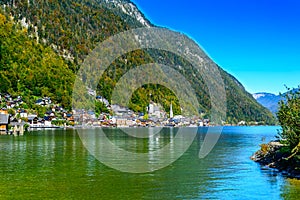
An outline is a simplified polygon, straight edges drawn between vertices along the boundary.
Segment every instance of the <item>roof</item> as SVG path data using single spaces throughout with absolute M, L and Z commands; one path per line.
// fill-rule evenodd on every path
M 23 126 L 27 123 L 23 122 L 12 122 L 11 125 L 14 126 Z
M 7 114 L 0 114 L 0 124 L 8 124 L 9 122 L 9 115 Z

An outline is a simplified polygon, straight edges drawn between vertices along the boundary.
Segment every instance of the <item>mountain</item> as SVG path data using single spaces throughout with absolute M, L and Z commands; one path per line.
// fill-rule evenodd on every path
M 2 92 L 9 88 L 11 93 L 18 94 L 26 92 L 29 99 L 30 95 L 42 96 L 48 93 L 53 96 L 57 93 L 60 97 L 54 98 L 58 103 L 62 102 L 67 105 L 70 99 L 74 79 L 74 75 L 87 55 L 95 48 L 96 44 L 103 41 L 109 37 L 121 32 L 137 28 L 154 26 L 144 16 L 133 3 L 127 0 L 63 0 L 42 1 L 30 0 L 1 0 L 2 14 L 7 20 L 2 25 L 2 29 L 8 37 L 2 34 L 3 41 L 0 50 L 8 56 L 2 56 L 0 69 L 3 78 L 9 82 Z M 127 53 L 114 61 L 101 78 L 96 93 L 111 101 L 112 91 L 119 79 L 129 70 L 140 65 L 154 62 L 174 66 L 181 66 L 180 72 L 184 75 L 196 92 L 199 103 L 199 108 L 209 116 L 211 106 L 207 87 L 201 76 L 193 76 L 194 72 L 192 65 L 180 57 L 170 53 L 155 49 L 145 49 Z M 241 121 L 256 121 L 269 124 L 274 123 L 275 119 L 269 111 L 258 103 L 245 89 L 237 79 L 220 68 L 203 52 L 201 57 L 206 64 L 217 66 L 224 80 L 227 98 L 227 122 L 234 123 Z M 174 114 L 180 114 L 178 100 L 172 91 L 160 85 L 148 84 L 138 89 L 132 96 L 130 108 L 136 111 L 145 111 L 150 97 L 152 101 L 160 103 L 167 112 L 172 101 Z M 46 56 L 51 64 L 49 68 L 43 54 L 52 56 Z M 11 27 L 11 34 L 6 33 L 7 26 Z M 86 80 L 90 79 L 89 75 L 83 75 Z M 17 51 L 11 48 L 17 45 Z M 27 49 L 27 43 L 32 45 Z M 43 69 L 46 73 L 40 73 Z M 56 57 L 56 61 L 51 59 Z M 148 97 L 150 92 L 152 96 Z M 10 70 L 9 74 L 6 69 Z
M 275 116 L 279 108 L 279 102 L 285 98 L 282 97 L 285 97 L 287 93 L 283 93 L 282 95 L 277 95 L 269 93 L 261 92 L 262 93 L 257 93 L 253 94 L 253 96 L 257 101 L 259 103 L 263 106 L 269 110 L 270 110 Z M 294 93 L 299 91 L 299 89 L 297 88 L 292 88 L 294 89 L 287 88 L 287 90 L 292 92 Z
M 253 96 L 260 104 L 268 109 L 275 115 L 278 110 L 279 107 L 278 104 L 281 99 L 281 97 L 282 96 L 269 93 L 257 93 L 253 94 Z

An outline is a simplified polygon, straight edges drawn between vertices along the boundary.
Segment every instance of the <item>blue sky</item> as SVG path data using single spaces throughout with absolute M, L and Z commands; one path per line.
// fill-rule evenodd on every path
M 225 70 L 235 76 L 246 88 L 250 93 L 261 92 L 269 92 L 277 94 L 285 91 L 285 84 L 291 87 L 297 87 L 300 83 L 300 0 L 179 0 L 132 0 L 140 9 L 150 21 L 156 25 L 167 27 L 173 30 L 185 33 L 196 41 L 209 55 L 213 60 Z

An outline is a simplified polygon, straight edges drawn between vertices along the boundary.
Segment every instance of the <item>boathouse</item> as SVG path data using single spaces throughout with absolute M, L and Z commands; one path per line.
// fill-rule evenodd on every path
M 0 113 L 0 134 L 7 134 L 8 130 L 9 118 L 9 114 L 4 114 Z

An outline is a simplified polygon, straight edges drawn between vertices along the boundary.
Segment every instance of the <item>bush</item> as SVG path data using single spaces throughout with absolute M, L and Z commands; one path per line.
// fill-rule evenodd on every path
M 291 90 L 287 88 L 288 92 L 282 95 L 283 98 L 279 104 L 279 110 L 277 114 L 278 119 L 280 124 L 282 128 L 282 132 L 279 133 L 280 136 L 282 140 L 282 143 L 286 144 L 293 153 L 300 150 L 298 147 L 300 148 L 300 85 L 299 88 Z
M 28 131 L 29 127 L 30 127 L 29 124 L 26 123 L 24 126 L 24 130 L 27 131 Z

